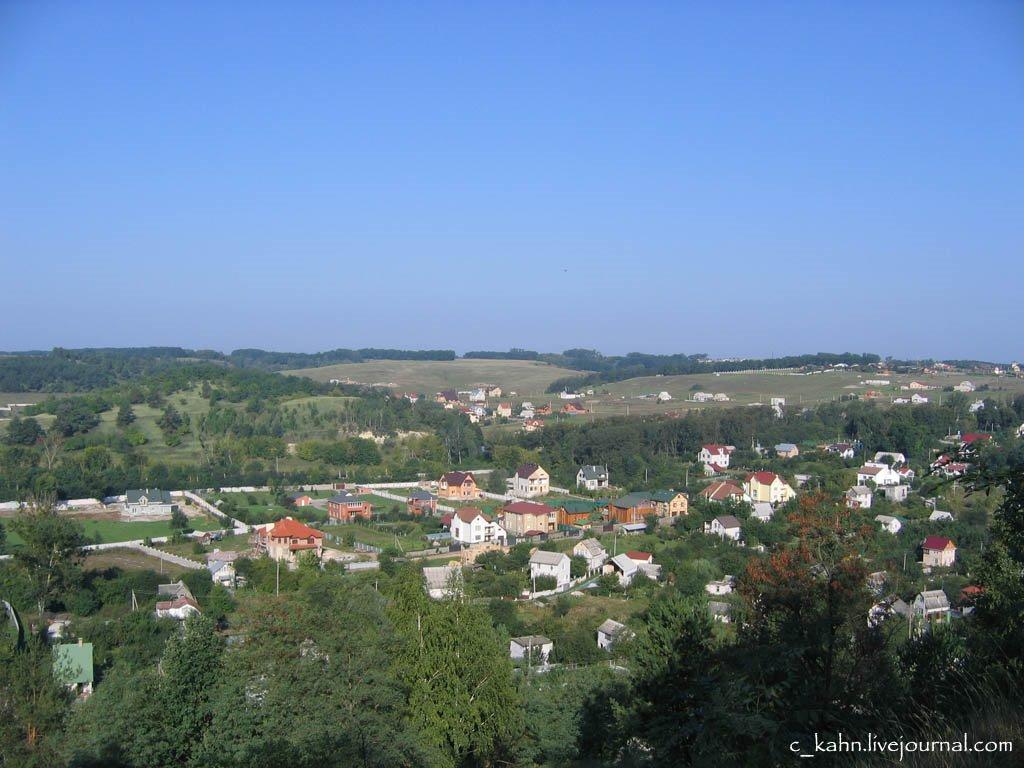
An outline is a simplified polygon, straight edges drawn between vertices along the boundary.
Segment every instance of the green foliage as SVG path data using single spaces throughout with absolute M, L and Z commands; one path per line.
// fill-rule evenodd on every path
M 32 586 L 33 596 L 40 612 L 74 589 L 81 577 L 79 566 L 85 541 L 81 525 L 69 517 L 58 515 L 51 506 L 41 505 L 22 510 L 10 524 L 11 531 L 17 535 L 23 543 L 12 553 L 15 565 L 24 572 Z

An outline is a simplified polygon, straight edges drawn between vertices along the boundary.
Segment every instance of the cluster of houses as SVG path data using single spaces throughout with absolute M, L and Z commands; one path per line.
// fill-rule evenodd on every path
M 532 431 L 543 426 L 543 422 L 539 417 L 552 415 L 556 410 L 552 403 L 536 405 L 529 401 L 522 401 L 517 410 L 511 401 L 499 401 L 491 407 L 487 404 L 490 399 L 501 398 L 504 393 L 501 387 L 496 385 L 486 385 L 463 391 L 451 390 L 443 390 L 435 394 L 434 400 L 448 410 L 456 410 L 467 416 L 471 423 L 485 423 L 496 419 L 515 420 L 522 422 L 524 431 Z M 578 402 L 584 396 L 578 393 L 562 392 L 558 398 L 564 401 L 557 411 L 564 415 L 582 415 L 588 412 L 586 408 Z M 406 393 L 402 396 L 415 403 L 420 396 Z

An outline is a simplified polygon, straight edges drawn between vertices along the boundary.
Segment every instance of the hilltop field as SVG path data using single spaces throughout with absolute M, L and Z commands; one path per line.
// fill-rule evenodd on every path
M 572 370 L 534 361 L 457 359 L 450 361 L 377 361 L 362 363 L 341 364 L 283 372 L 289 375 L 304 376 L 320 382 L 327 382 L 333 379 L 354 383 L 381 386 L 404 391 L 432 394 L 443 389 L 465 389 L 484 384 L 495 384 L 505 389 L 504 399 L 510 391 L 517 392 L 516 399 L 538 399 L 553 380 L 581 373 Z

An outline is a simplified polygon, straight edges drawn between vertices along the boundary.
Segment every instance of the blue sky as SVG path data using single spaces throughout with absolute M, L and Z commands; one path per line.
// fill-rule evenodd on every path
M 225 349 L 247 346 L 293 350 L 371 346 L 562 350 L 566 347 L 757 356 L 829 350 L 1007 360 L 1024 354 L 1024 4 L 1013 2 L 583 3 L 172 3 L 0 2 L 0 349 L 164 344 Z

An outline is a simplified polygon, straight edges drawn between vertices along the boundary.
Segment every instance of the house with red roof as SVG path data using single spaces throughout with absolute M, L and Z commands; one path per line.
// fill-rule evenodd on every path
M 546 504 L 525 501 L 518 501 L 504 505 L 500 510 L 504 527 L 510 536 L 521 537 L 531 536 L 556 530 L 558 514 L 557 510 Z
M 583 415 L 587 413 L 586 408 L 575 402 L 567 402 L 561 408 L 561 413 L 568 415 Z
M 275 522 L 254 527 L 251 541 L 254 551 L 258 555 L 265 554 L 275 560 L 293 563 L 301 552 L 313 552 L 319 559 L 323 555 L 323 533 L 290 517 L 286 517 Z
M 720 481 L 711 483 L 699 492 L 699 495 L 706 500 L 716 502 L 724 502 L 730 500 L 742 501 L 745 495 L 744 490 L 731 482 Z
M 653 563 L 653 554 L 646 552 L 634 550 L 630 550 L 626 552 L 627 557 L 637 563 Z
M 984 442 L 992 439 L 992 435 L 988 433 L 978 433 L 972 432 L 963 434 L 961 438 L 961 446 L 972 446 L 976 443 Z
M 712 444 L 704 444 L 696 457 L 706 468 L 710 465 L 714 465 L 718 473 L 729 467 L 731 454 L 735 451 L 735 447 L 730 445 Z
M 952 540 L 946 537 L 934 535 L 929 535 L 922 541 L 922 565 L 929 567 L 949 567 L 954 564 L 956 553 L 956 545 Z
M 765 471 L 757 471 L 747 475 L 744 484 L 744 490 L 752 502 L 766 502 L 772 504 L 778 504 L 785 503 L 796 496 L 795 490 L 776 473 Z
M 474 500 L 480 498 L 481 494 L 472 472 L 451 471 L 442 475 L 438 482 L 438 496 L 445 499 L 462 500 Z
M 156 618 L 171 618 L 182 622 L 191 616 L 200 614 L 201 612 L 197 603 L 193 598 L 186 596 L 181 596 L 174 599 L 166 601 L 158 601 L 155 606 L 155 614 Z

